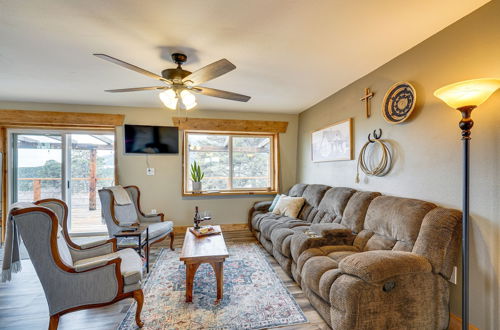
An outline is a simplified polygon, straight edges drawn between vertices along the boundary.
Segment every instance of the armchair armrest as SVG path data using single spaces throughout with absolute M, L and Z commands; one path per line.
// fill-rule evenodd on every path
M 397 276 L 418 273 L 430 273 L 432 270 L 432 266 L 426 258 L 411 252 L 381 250 L 364 252 L 351 255 L 343 259 L 339 264 L 339 269 L 342 273 L 355 276 L 367 282 L 374 283 L 385 281 L 386 279 Z
M 272 201 L 259 201 L 261 202 L 257 202 L 253 205 L 253 209 L 256 211 L 265 211 L 267 212 L 272 203 Z
M 89 242 L 85 243 L 79 245 L 80 248 L 84 250 L 89 249 L 100 246 L 104 245 L 111 244 L 112 248 L 112 252 L 115 252 L 116 250 L 116 238 L 113 238 L 109 239 L 103 239 Z
M 114 238 L 109 240 L 105 243 L 100 245 L 95 246 L 86 248 L 76 249 L 70 246 L 70 252 L 72 257 L 74 261 L 90 258 L 112 253 L 117 251 L 117 242 L 116 238 Z
M 110 264 L 114 263 L 115 260 L 120 260 L 121 262 L 121 258 L 108 258 L 110 259 L 105 259 L 93 260 L 88 262 L 77 264 L 74 265 L 74 270 L 79 273 L 82 272 L 93 270 L 104 266 Z
M 159 213 L 157 214 L 145 214 L 140 216 L 140 222 L 145 222 L 149 223 L 156 222 L 163 222 L 164 220 L 164 215 L 163 213 Z

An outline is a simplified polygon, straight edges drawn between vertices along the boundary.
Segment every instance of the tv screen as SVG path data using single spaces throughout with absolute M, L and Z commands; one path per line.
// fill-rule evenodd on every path
M 178 127 L 156 126 L 132 125 L 124 125 L 125 147 L 125 153 L 150 154 L 178 154 Z

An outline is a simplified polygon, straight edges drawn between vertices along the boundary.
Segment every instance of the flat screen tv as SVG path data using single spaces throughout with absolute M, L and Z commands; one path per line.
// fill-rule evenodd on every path
M 158 126 L 130 125 L 124 125 L 125 149 L 125 153 L 144 154 L 178 154 L 178 127 Z

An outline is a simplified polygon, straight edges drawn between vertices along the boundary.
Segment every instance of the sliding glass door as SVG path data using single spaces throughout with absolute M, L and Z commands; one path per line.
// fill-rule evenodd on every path
M 21 201 L 34 201 L 47 198 L 56 198 L 64 200 L 68 204 L 70 232 L 79 234 L 102 233 L 107 231 L 101 215 L 101 205 L 97 191 L 103 187 L 113 185 L 115 168 L 114 155 L 114 132 L 77 132 L 55 131 L 46 132 L 38 131 L 15 131 L 11 133 L 12 170 L 11 185 L 12 190 L 11 198 L 12 202 Z

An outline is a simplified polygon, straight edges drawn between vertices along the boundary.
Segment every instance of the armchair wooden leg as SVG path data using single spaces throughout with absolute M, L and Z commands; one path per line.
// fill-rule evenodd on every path
M 169 233 L 170 239 L 170 249 L 173 250 L 174 250 L 173 246 L 174 240 L 174 235 L 175 237 L 173 230 Z
M 144 325 L 143 321 L 141 321 L 140 315 L 143 307 L 144 297 L 142 289 L 138 290 L 136 290 L 133 292 L 133 296 L 137 304 L 135 319 L 136 323 L 138 327 L 142 327 Z
M 60 316 L 59 314 L 55 314 L 50 316 L 50 320 L 48 329 L 51 330 L 56 330 L 58 327 L 59 320 Z

